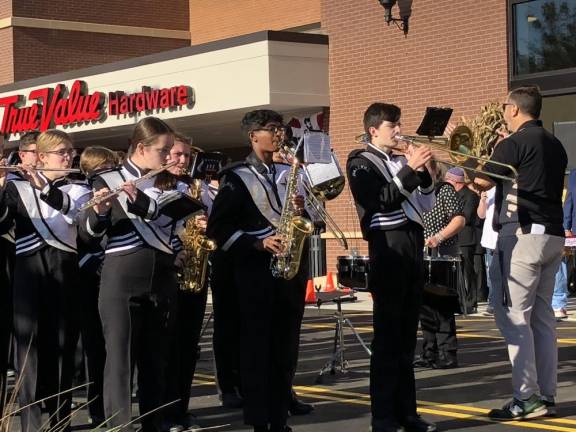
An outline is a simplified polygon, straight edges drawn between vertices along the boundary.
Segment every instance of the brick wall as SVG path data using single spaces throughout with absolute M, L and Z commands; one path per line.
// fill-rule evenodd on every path
M 155 0 L 140 0 L 136 2 L 109 0 L 99 0 L 95 2 L 60 0 L 13 0 L 13 16 L 48 19 L 87 22 L 120 25 L 180 30 L 189 30 L 189 0 L 171 0 L 167 2 Z
M 0 0 L 0 19 L 3 18 L 10 17 L 12 14 L 12 0 Z
M 12 28 L 0 29 L 0 53 L 2 53 L 2 57 L 0 61 L 0 85 L 8 84 L 14 81 L 13 54 L 13 32 Z
M 376 0 L 322 0 L 322 26 L 327 30 L 330 40 L 330 130 L 332 142 L 344 167 L 347 154 L 358 145 L 353 143 L 354 135 L 362 132 L 362 115 L 367 106 L 374 101 L 383 101 L 398 104 L 403 110 L 403 132 L 411 134 L 417 128 L 426 106 L 449 106 L 454 108 L 453 119 L 477 114 L 481 105 L 503 96 L 507 90 L 507 57 L 506 2 L 499 0 L 463 0 L 455 2 L 451 0 L 421 0 L 414 2 L 408 37 L 395 27 L 387 27 L 383 20 L 383 9 Z M 328 208 L 345 231 L 358 231 L 357 218 L 348 194 L 344 192 L 337 200 L 329 203 Z M 328 269 L 335 271 L 335 257 L 343 251 L 331 242 L 328 253 Z M 354 222 L 349 222 L 352 211 Z
M 233 0 L 190 0 L 190 28 L 192 35 L 192 44 L 199 44 L 207 42 L 255 32 L 263 30 L 280 30 L 307 25 L 320 22 L 320 0 L 294 0 L 290 1 L 272 0 L 249 0 L 241 2 Z
M 189 41 L 185 40 L 142 37 L 66 31 L 24 28 L 14 28 L 14 50 L 15 54 L 14 65 L 14 77 L 16 81 L 107 63 L 173 49 L 189 46 Z

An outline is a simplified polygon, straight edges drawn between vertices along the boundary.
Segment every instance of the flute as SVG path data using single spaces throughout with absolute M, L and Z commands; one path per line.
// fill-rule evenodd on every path
M 111 191 L 104 195 L 92 198 L 80 207 L 78 211 L 83 211 L 101 203 L 120 194 L 123 190 L 123 186 L 120 186 Z M 155 170 L 152 170 L 138 179 L 132 180 L 135 185 L 141 182 L 149 179 L 170 168 L 174 166 L 179 162 L 173 161 Z
M 16 165 L 7 165 L 1 166 L 0 164 L 0 170 L 15 171 L 13 172 L 27 170 L 53 172 L 81 173 L 81 169 L 71 168 L 53 168 L 31 167 L 27 167 Z

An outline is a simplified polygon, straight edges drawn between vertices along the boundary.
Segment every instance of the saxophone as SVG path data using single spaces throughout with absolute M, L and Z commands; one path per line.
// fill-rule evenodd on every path
M 206 237 L 193 218 L 189 218 L 186 222 L 184 233 L 181 238 L 186 256 L 181 272 L 178 275 L 180 290 L 198 293 L 204 288 L 208 270 L 208 260 L 211 252 L 216 249 L 216 243 Z M 201 180 L 194 179 L 190 189 L 190 193 L 193 199 L 201 200 Z
M 277 229 L 275 233 L 283 238 L 284 252 L 273 256 L 271 262 L 271 270 L 274 277 L 289 280 L 295 277 L 299 270 L 302 252 L 305 239 L 313 232 L 313 225 L 311 221 L 304 217 L 296 215 L 296 209 L 293 204 L 292 198 L 297 191 L 298 173 L 299 163 L 295 157 L 292 162 L 290 171 L 287 181 L 285 199 Z

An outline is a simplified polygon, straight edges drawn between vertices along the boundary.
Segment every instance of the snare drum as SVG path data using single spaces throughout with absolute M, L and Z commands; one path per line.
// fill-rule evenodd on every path
M 454 308 L 462 307 L 466 297 L 465 292 L 464 279 L 462 271 L 462 264 L 460 256 L 424 256 L 424 261 L 425 283 L 424 289 L 425 295 L 431 296 L 437 299 L 444 297 L 450 302 L 454 304 Z
M 367 275 L 369 268 L 369 256 L 338 256 L 337 261 L 338 279 L 340 284 L 346 287 L 353 288 L 360 291 L 367 290 Z

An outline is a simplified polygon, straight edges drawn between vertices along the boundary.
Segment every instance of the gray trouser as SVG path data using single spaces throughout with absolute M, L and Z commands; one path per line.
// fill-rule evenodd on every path
M 500 236 L 490 270 L 493 283 L 493 300 L 496 322 L 507 344 L 509 356 L 512 366 L 512 381 L 514 397 L 518 399 L 526 399 L 537 392 L 547 396 L 555 396 L 557 381 L 557 364 L 558 358 L 556 336 L 556 323 L 551 303 L 556 272 L 562 257 L 564 238 L 543 234 L 521 234 L 514 236 Z

